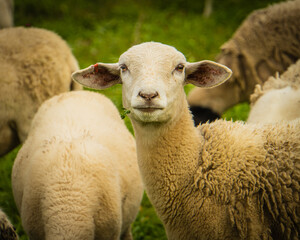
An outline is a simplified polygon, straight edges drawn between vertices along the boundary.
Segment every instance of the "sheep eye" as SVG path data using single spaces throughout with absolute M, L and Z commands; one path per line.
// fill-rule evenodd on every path
M 124 72 L 128 70 L 128 68 L 125 64 L 121 64 L 123 65 L 120 65 L 120 68 L 122 72 Z
M 175 69 L 175 70 L 179 72 L 183 72 L 184 66 L 183 64 L 178 64 Z

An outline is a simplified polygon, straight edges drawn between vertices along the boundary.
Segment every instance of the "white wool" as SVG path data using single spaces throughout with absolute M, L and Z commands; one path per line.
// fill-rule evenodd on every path
M 137 215 L 142 197 L 143 189 L 138 169 L 134 138 L 127 129 L 116 108 L 110 100 L 104 96 L 97 93 L 86 91 L 76 91 L 67 93 L 63 93 L 44 102 L 39 109 L 32 122 L 28 137 L 18 153 L 12 171 L 12 185 L 14 198 L 22 220 L 22 226 L 31 240 L 56 239 L 73 240 L 80 239 L 104 239 L 111 240 L 123 238 L 132 239 L 131 232 L 131 224 Z

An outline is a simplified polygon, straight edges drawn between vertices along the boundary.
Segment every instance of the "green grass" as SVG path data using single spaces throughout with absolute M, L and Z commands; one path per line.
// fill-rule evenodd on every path
M 206 59 L 213 60 L 219 51 L 219 47 L 230 37 L 242 21 L 252 10 L 264 7 L 271 3 L 279 1 L 257 0 L 233 0 L 215 1 L 212 15 L 208 18 L 202 17 L 203 1 L 185 0 L 142 0 L 138 1 L 130 0 L 96 0 L 92 1 L 76 0 L 45 0 L 41 1 L 31 0 L 15 0 L 15 26 L 34 26 L 48 29 L 60 34 L 69 44 L 81 67 L 84 68 L 96 62 L 116 62 L 120 54 L 133 45 L 145 41 L 157 41 L 174 46 L 184 54 L 190 62 Z M 15 226 L 22 240 L 28 239 L 22 229 L 20 218 L 13 200 L 10 181 L 12 165 L 19 147 L 0 159 L 0 205 L 8 215 Z M 132 227 L 134 239 L 167 239 L 162 224 L 158 218 L 145 193 L 138 216 Z M 248 104 L 240 104 L 224 113 L 223 117 L 227 119 L 240 120 L 246 120 L 249 109 Z M 122 113 L 121 92 L 120 86 L 116 86 L 101 92 L 111 99 Z M 127 116 L 124 121 L 132 133 L 133 129 Z M 193 87 L 189 84 L 185 89 L 187 94 Z

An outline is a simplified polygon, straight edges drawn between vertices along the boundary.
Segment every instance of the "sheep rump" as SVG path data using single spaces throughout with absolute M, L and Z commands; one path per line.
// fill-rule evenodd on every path
M 70 76 L 72 72 L 78 69 L 78 64 L 70 49 L 64 40 L 56 34 L 47 30 L 35 28 L 14 27 L 0 30 L 0 81 L 1 85 L 0 94 L 0 156 L 5 154 L 20 143 L 25 140 L 33 117 L 41 103 L 52 96 L 70 90 L 72 83 Z M 80 85 L 74 85 L 74 89 L 81 89 Z
M 86 91 L 77 91 L 58 95 L 43 103 L 35 116 L 27 139 L 17 155 L 12 172 L 12 185 L 14 198 L 21 216 L 23 226 L 30 239 L 127 239 L 132 239 L 130 225 L 134 220 L 138 212 L 143 190 L 137 164 L 134 138 L 129 132 L 121 119 L 117 110 L 111 101 L 100 94 Z

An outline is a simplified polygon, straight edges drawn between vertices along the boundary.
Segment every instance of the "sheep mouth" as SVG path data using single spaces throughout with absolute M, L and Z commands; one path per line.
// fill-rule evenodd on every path
M 150 113 L 151 113 L 158 110 L 163 110 L 163 108 L 153 107 L 137 107 L 133 109 L 143 112 Z

